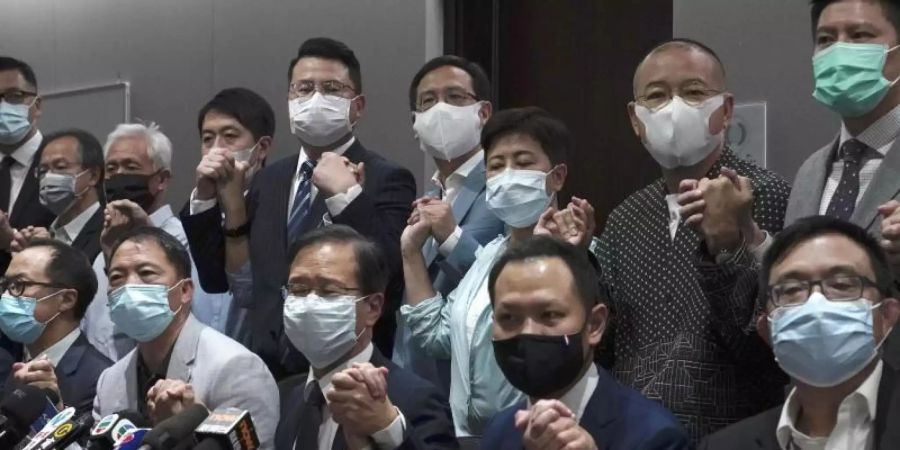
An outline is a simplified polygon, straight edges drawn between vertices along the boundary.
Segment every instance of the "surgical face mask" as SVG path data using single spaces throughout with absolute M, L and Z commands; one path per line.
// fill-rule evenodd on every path
M 443 102 L 439 102 L 424 112 L 416 112 L 413 128 L 419 142 L 421 150 L 435 158 L 448 161 L 459 157 L 473 150 L 478 146 L 480 141 L 481 121 L 479 114 L 481 107 L 481 102 L 466 106 L 454 106 Z
M 323 298 L 313 293 L 304 297 L 288 295 L 285 301 L 283 318 L 286 335 L 290 341 L 310 362 L 314 368 L 326 368 L 345 355 L 353 348 L 359 337 L 356 333 L 356 303 L 365 299 L 346 295 Z
M 104 184 L 107 201 L 128 200 L 135 202 L 145 211 L 149 213 L 156 197 L 150 192 L 149 183 L 150 179 L 156 174 L 117 174 L 110 177 Z
M 300 139 L 303 143 L 317 147 L 326 147 L 335 143 L 352 131 L 349 115 L 352 100 L 337 96 L 323 95 L 316 91 L 312 97 L 306 100 L 296 99 L 289 101 L 289 108 L 291 132 Z
M 575 382 L 585 365 L 585 357 L 583 347 L 583 331 L 572 335 L 553 336 L 521 334 L 508 339 L 492 341 L 494 352 L 498 365 L 510 384 L 532 398 L 545 398 L 566 388 Z
M 699 163 L 723 142 L 724 130 L 713 136 L 709 130 L 709 120 L 712 114 L 724 104 L 724 96 L 720 94 L 710 98 L 697 106 L 691 106 L 678 96 L 674 96 L 666 106 L 655 111 L 643 106 L 635 104 L 634 108 L 636 116 L 643 123 L 645 130 L 643 143 L 651 155 L 663 168 L 670 169 L 689 166 Z
M 169 306 L 168 293 L 186 281 L 182 280 L 170 288 L 164 285 L 126 284 L 112 291 L 109 295 L 109 301 L 110 317 L 116 328 L 138 342 L 149 342 L 161 335 L 181 309 L 183 305 L 173 312 Z
M 773 349 L 777 360 L 782 369 L 792 377 L 809 385 L 819 387 L 831 387 L 850 379 L 868 365 L 877 355 L 879 345 L 874 340 L 873 310 L 881 305 L 874 306 L 866 299 L 837 302 L 830 301 L 821 293 L 815 291 L 804 305 L 775 309 L 768 319 L 771 327 Z
M 89 171 L 85 170 L 75 175 L 63 173 L 49 172 L 45 173 L 41 178 L 39 182 L 39 200 L 42 205 L 56 215 L 60 215 L 67 211 L 74 203 L 76 198 L 84 194 L 92 186 L 88 186 L 80 193 L 75 193 L 77 178 Z
M 253 153 L 257 147 L 258 142 L 251 147 L 247 149 L 238 151 L 231 152 L 232 157 L 233 157 L 235 162 L 247 163 L 249 164 L 252 158 Z
M 31 125 L 29 121 L 29 113 L 30 107 L 34 104 L 11 104 L 4 101 L 0 101 L 0 144 L 5 145 L 13 145 L 22 141 L 31 129 Z
M 837 42 L 816 53 L 813 58 L 813 68 L 815 80 L 814 98 L 843 117 L 858 117 L 866 114 L 876 107 L 900 78 L 890 81 L 886 79 L 883 74 L 887 54 L 899 47 L 888 48 L 881 44 L 853 43 Z
M 488 208 L 493 212 L 506 224 L 515 228 L 522 228 L 536 224 L 540 216 L 548 207 L 552 201 L 552 197 L 547 191 L 546 180 L 549 173 L 533 170 L 508 169 L 486 181 L 486 199 Z
M 16 297 L 4 292 L 0 298 L 0 331 L 14 341 L 24 344 L 31 344 L 39 338 L 48 324 L 58 316 L 59 312 L 47 321 L 42 323 L 37 321 L 33 315 L 38 302 L 43 301 L 58 294 L 63 291 L 58 291 L 40 299 L 29 297 Z

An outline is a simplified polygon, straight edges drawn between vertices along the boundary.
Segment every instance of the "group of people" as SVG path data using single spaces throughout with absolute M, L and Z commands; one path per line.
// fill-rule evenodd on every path
M 288 66 L 287 123 L 297 142 L 295 155 L 270 162 L 276 119 L 271 104 L 247 88 L 224 89 L 199 110 L 197 121 L 201 155 L 192 191 L 177 216 L 163 200 L 172 178 L 172 143 L 155 124 L 118 124 L 103 143 L 82 129 L 40 133 L 41 96 L 34 70 L 18 58 L 0 57 L 0 288 L 0 384 L 32 384 L 56 392 L 60 404 L 101 417 L 127 409 L 158 423 L 196 404 L 249 410 L 264 449 L 692 449 L 891 449 L 900 443 L 900 341 L 891 332 L 900 315 L 900 164 L 900 55 L 900 2 L 892 0 L 812 0 L 814 97 L 843 119 L 838 135 L 806 160 L 790 186 L 780 175 L 737 157 L 723 138 L 735 108 L 722 60 L 701 42 L 675 38 L 651 49 L 636 68 L 628 114 L 636 136 L 660 166 L 662 177 L 622 201 L 595 238 L 595 211 L 587 199 L 562 200 L 573 143 L 565 124 L 537 106 L 494 111 L 489 78 L 477 64 L 450 54 L 428 61 L 412 78 L 408 94 L 418 144 L 437 166 L 426 195 L 417 198 L 413 173 L 365 147 L 353 132 L 366 111 L 362 69 L 352 49 L 331 38 L 305 40 Z

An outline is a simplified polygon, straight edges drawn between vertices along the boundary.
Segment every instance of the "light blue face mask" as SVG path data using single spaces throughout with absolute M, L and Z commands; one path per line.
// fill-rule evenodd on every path
M 48 320 L 42 323 L 35 320 L 34 313 L 37 303 L 58 294 L 63 291 L 59 291 L 39 299 L 28 297 L 15 297 L 7 293 L 0 294 L 0 331 L 13 341 L 24 344 L 31 344 L 39 338 L 48 324 L 58 316 L 59 312 Z
M 175 315 L 181 310 L 182 306 L 173 312 L 170 308 L 168 298 L 168 292 L 177 287 L 186 280 L 181 280 L 169 289 L 164 285 L 127 284 L 116 289 L 109 294 L 110 317 L 116 328 L 138 342 L 149 342 L 162 334 L 172 321 Z
M 815 80 L 815 89 L 813 95 L 818 101 L 844 117 L 858 117 L 866 114 L 876 107 L 900 78 L 890 81 L 886 79 L 883 74 L 887 54 L 898 47 L 888 49 L 886 45 L 876 44 L 837 42 L 815 54 L 813 58 L 813 68 Z
M 877 356 L 880 343 L 875 343 L 872 311 L 882 304 L 873 306 L 866 298 L 847 302 L 830 302 L 822 293 L 814 292 L 805 304 L 800 306 L 776 309 L 769 318 L 771 328 L 773 348 L 777 361 L 783 370 L 792 377 L 809 385 L 819 387 L 831 387 L 850 379 L 868 365 Z
M 508 169 L 486 181 L 486 200 L 488 208 L 493 212 L 505 223 L 511 227 L 522 228 L 535 225 L 543 212 L 549 207 L 553 197 L 547 192 L 546 180 L 549 173 L 533 170 Z
M 5 145 L 12 145 L 21 142 L 31 129 L 31 125 L 28 119 L 31 104 L 11 104 L 4 101 L 0 101 L 0 144 Z

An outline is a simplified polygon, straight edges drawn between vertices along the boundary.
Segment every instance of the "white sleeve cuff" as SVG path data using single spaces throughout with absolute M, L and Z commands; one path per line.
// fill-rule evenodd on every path
M 461 227 L 457 226 L 451 235 L 442 243 L 440 245 L 438 249 L 440 254 L 445 257 L 448 257 L 453 251 L 459 242 L 463 231 Z
M 197 199 L 197 190 L 198 189 L 194 188 L 191 193 L 190 197 L 189 208 L 190 215 L 195 215 L 200 214 L 209 210 L 216 206 L 217 202 L 216 198 L 214 197 L 211 199 L 205 200 Z
M 400 410 L 396 408 L 398 415 L 390 425 L 384 429 L 373 433 L 371 437 L 379 450 L 392 450 L 402 445 L 404 437 L 406 426 L 405 418 Z
M 772 244 L 773 243 L 773 239 L 771 234 L 764 230 L 762 230 L 765 235 L 763 242 L 756 246 L 750 249 L 751 254 L 757 263 L 761 263 L 763 259 L 765 253 Z
M 332 217 L 340 215 L 345 208 L 362 193 L 362 186 L 356 184 L 348 189 L 346 193 L 340 193 L 336 194 L 331 197 L 326 199 L 325 203 L 329 213 Z

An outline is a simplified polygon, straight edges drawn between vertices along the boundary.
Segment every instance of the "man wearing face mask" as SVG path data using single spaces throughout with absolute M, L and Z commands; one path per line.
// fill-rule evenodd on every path
M 389 287 L 387 312 L 375 329 L 375 343 L 387 356 L 392 352 L 395 324 L 393 314 L 402 294 L 401 267 L 398 242 L 415 196 L 415 182 L 411 173 L 363 147 L 352 131 L 364 112 L 365 103 L 360 66 L 355 54 L 344 44 L 329 38 L 313 38 L 304 42 L 289 67 L 288 107 L 292 132 L 302 145 L 299 154 L 268 166 L 257 175 L 246 197 L 241 190 L 246 165 L 235 162 L 231 154 L 207 155 L 197 168 L 198 183 L 188 207 L 182 213 L 182 220 L 192 240 L 191 244 L 203 257 L 196 260 L 203 285 L 212 293 L 228 290 L 227 273 L 250 272 L 253 280 L 251 303 L 239 305 L 247 309 L 247 332 L 239 333 L 242 342 L 261 356 L 279 377 L 305 370 L 303 360 L 284 337 L 279 317 L 283 301 L 279 291 L 287 276 L 287 247 L 306 231 L 331 223 L 348 225 L 378 243 L 386 254 L 392 275 Z
M 439 56 L 426 63 L 413 78 L 409 94 L 410 106 L 413 111 L 413 128 L 422 150 L 433 158 L 437 169 L 432 178 L 433 188 L 413 205 L 428 216 L 432 226 L 431 235 L 422 249 L 434 289 L 447 296 L 457 285 L 475 260 L 475 251 L 504 232 L 504 224 L 487 206 L 485 194 L 485 174 L 484 155 L 480 147 L 480 130 L 491 115 L 490 86 L 487 76 L 477 64 L 456 56 Z M 395 361 L 447 390 L 449 386 L 449 361 L 428 357 L 411 344 L 408 330 L 405 326 L 399 326 L 394 356 Z
M 85 256 L 72 247 L 51 239 L 34 239 L 22 251 L 15 253 L 5 275 L 0 282 L 3 294 L 0 298 L 0 331 L 15 341 L 25 345 L 26 351 L 22 359 L 11 366 L 0 367 L 0 381 L 9 384 L 29 384 L 56 392 L 62 405 L 75 407 L 81 414 L 90 411 L 97 381 L 102 371 L 113 363 L 96 349 L 79 330 L 79 324 L 97 289 L 97 281 Z
M 276 436 L 277 449 L 336 450 L 370 448 L 391 449 L 457 449 L 449 412 L 437 389 L 418 376 L 393 364 L 372 345 L 372 328 L 382 314 L 388 272 L 380 247 L 347 226 L 335 225 L 318 229 L 306 234 L 297 242 L 285 291 L 284 322 L 286 335 L 311 363 L 311 372 L 282 381 L 282 413 Z
M 95 137 L 84 130 L 72 129 L 54 133 L 44 138 L 39 149 L 40 161 L 36 174 L 39 181 L 39 202 L 58 216 L 48 229 L 30 227 L 14 232 L 15 248 L 35 237 L 51 237 L 82 251 L 92 261 L 101 251 L 100 239 L 103 226 L 102 181 L 104 176 L 103 149 Z
M 843 220 L 825 216 L 816 216 L 799 220 L 778 235 L 765 255 L 760 270 L 760 285 L 765 293 L 760 296 L 765 313 L 756 321 L 758 334 L 773 348 L 778 364 L 791 378 L 793 387 L 784 404 L 711 435 L 701 447 L 711 449 L 758 450 L 819 449 L 853 449 L 857 450 L 894 449 L 900 441 L 900 429 L 896 425 L 900 419 L 900 357 L 895 353 L 879 350 L 900 316 L 900 304 L 891 268 L 879 243 L 862 228 Z
M 191 313 L 191 301 L 194 292 L 188 251 L 172 236 L 159 228 L 145 227 L 128 231 L 112 250 L 108 268 L 110 315 L 116 326 L 138 342 L 137 347 L 100 375 L 93 411 L 96 419 L 121 410 L 139 411 L 157 423 L 196 403 L 201 403 L 211 410 L 225 406 L 248 410 L 252 416 L 263 449 L 273 449 L 272 437 L 277 424 L 279 403 L 277 387 L 271 375 L 260 358 L 229 338 L 200 323 Z
M 539 108 L 527 107 L 498 112 L 487 123 L 482 131 L 481 144 L 485 155 L 487 183 L 486 204 L 509 228 L 508 236 L 499 236 L 476 252 L 476 260 L 456 288 L 446 296 L 434 290 L 421 249 L 432 230 L 431 219 L 417 206 L 401 239 L 406 287 L 406 303 L 400 311 L 410 330 L 413 343 L 433 358 L 451 359 L 450 402 L 457 438 L 476 438 L 481 435 L 487 422 L 496 412 L 521 400 L 523 395 L 505 380 L 494 358 L 490 337 L 490 304 L 487 292 L 488 270 L 506 249 L 517 245 L 533 234 L 541 216 L 556 205 L 558 192 L 562 189 L 567 174 L 566 157 L 571 144 L 570 136 L 564 124 Z M 582 225 L 567 237 L 587 248 L 591 240 L 593 209 L 583 200 L 575 199 L 564 211 Z
M 498 364 L 508 380 L 528 396 L 528 400 L 500 412 L 492 421 L 481 444 L 481 448 L 495 450 L 562 448 L 574 450 L 679 449 L 691 448 L 689 438 L 675 417 L 659 404 L 648 400 L 632 389 L 623 387 L 593 361 L 594 350 L 599 344 L 609 319 L 595 271 L 583 250 L 553 238 L 536 236 L 505 252 L 491 270 L 488 287 L 494 314 L 492 330 L 494 353 Z
M 763 229 L 773 234 L 781 229 L 789 185 L 773 173 L 737 157 L 724 142 L 724 132 L 731 118 L 734 99 L 725 86 L 724 66 L 712 50 L 697 41 L 678 39 L 661 44 L 649 52 L 636 70 L 634 78 L 635 101 L 627 105 L 634 131 L 661 168 L 664 176 L 625 200 L 612 211 L 601 239 L 600 260 L 610 291 L 610 304 L 616 315 L 612 373 L 619 381 L 664 404 L 678 416 L 695 441 L 710 432 L 777 404 L 784 378 L 772 363 L 767 347 L 755 336 L 745 334 L 753 319 L 754 302 L 726 303 L 707 301 L 706 292 L 732 288 L 717 278 L 704 277 L 717 263 L 732 267 L 748 259 L 748 249 L 764 239 Z M 755 219 L 759 227 L 747 227 L 736 239 L 724 241 L 715 233 L 698 233 L 681 219 L 677 200 L 680 182 L 705 178 L 716 187 L 739 182 L 742 190 L 730 194 L 743 201 L 741 212 Z

